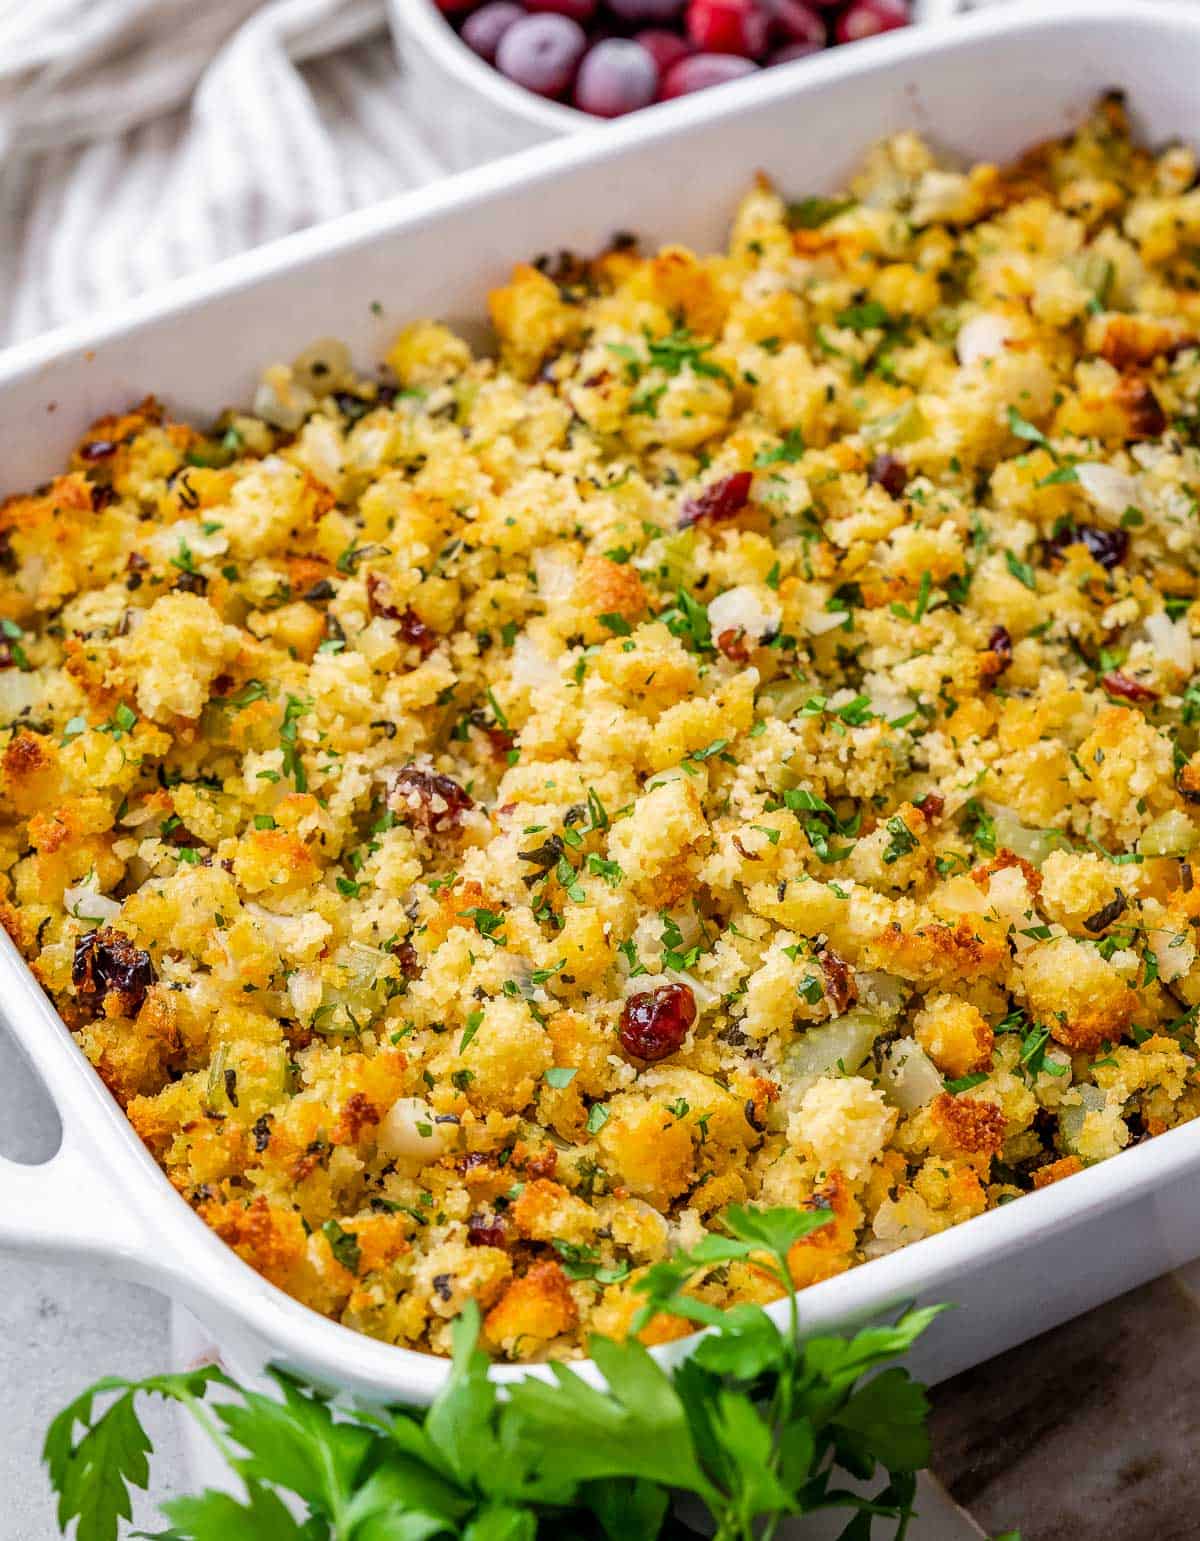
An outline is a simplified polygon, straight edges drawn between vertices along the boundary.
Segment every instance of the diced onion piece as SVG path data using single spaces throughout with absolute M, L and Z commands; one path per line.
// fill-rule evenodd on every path
M 292 364 L 292 372 L 298 383 L 317 397 L 327 395 L 353 379 L 352 361 L 349 348 L 338 339 L 324 338 L 312 344 L 296 357 Z
M 890 1101 L 904 1113 L 908 1114 L 931 1101 L 944 1090 L 942 1077 L 931 1060 L 914 1038 L 906 1037 L 891 1044 L 884 1055 L 878 1081 Z
M 884 1026 L 882 1018 L 873 1012 L 855 1006 L 835 1019 L 807 1030 L 790 1048 L 787 1055 L 788 1070 L 793 1077 L 817 1076 L 840 1071 L 851 1074 L 858 1070 L 867 1059 L 874 1043 Z
M 809 616 L 806 622 L 808 633 L 813 636 L 820 636 L 828 633 L 845 624 L 848 618 L 848 611 L 832 611 L 817 613 Z M 809 689 L 808 696 L 813 693 Z
M 301 1021 L 309 1021 L 322 1004 L 323 992 L 323 984 L 318 970 L 296 969 L 289 975 L 287 983 L 288 995 Z
M 711 632 L 715 638 L 730 630 L 742 632 L 757 642 L 777 634 L 782 613 L 777 605 L 768 603 L 759 589 L 752 585 L 739 585 L 720 594 L 708 605 L 708 619 Z
M 968 366 L 980 360 L 1000 356 L 1013 332 L 1007 317 L 988 312 L 984 312 L 968 318 L 959 329 L 956 341 L 956 352 L 960 365 Z
M 1196 958 L 1196 949 L 1188 934 L 1167 928 L 1156 928 L 1147 931 L 1147 943 L 1156 960 L 1159 979 L 1164 983 L 1169 983 L 1189 972 Z
M 1146 857 L 1186 856 L 1195 846 L 1199 837 L 1193 821 L 1181 810 L 1176 809 L 1167 811 L 1154 820 L 1143 832 L 1138 843 L 1139 852 Z
M 514 641 L 511 664 L 511 680 L 514 685 L 534 687 L 551 685 L 557 682 L 558 677 L 557 668 L 541 651 L 534 640 L 522 632 Z
M 68 913 L 80 920 L 107 923 L 113 920 L 121 912 L 121 904 L 89 887 L 81 886 L 66 889 L 63 896 L 64 906 Z
M 1084 1124 L 1088 1114 L 1101 1111 L 1106 1105 L 1105 1093 L 1095 1086 L 1085 1084 L 1079 1088 L 1081 1103 L 1066 1103 L 1060 1106 L 1058 1116 L 1059 1133 L 1063 1148 L 1069 1154 L 1078 1154 Z
M 1065 836 L 1059 831 L 1050 829 L 1031 829 L 1021 824 L 1014 813 L 1006 807 L 985 801 L 985 809 L 995 821 L 995 836 L 997 849 L 1005 848 L 1039 868 L 1054 851 L 1065 848 L 1068 843 Z
M 577 562 L 567 553 L 561 549 L 542 549 L 534 551 L 532 560 L 539 596 L 548 603 L 569 598 L 574 588 L 579 570 Z
M 1173 620 L 1163 611 L 1158 611 L 1146 617 L 1143 626 L 1146 637 L 1158 658 L 1175 666 L 1182 674 L 1191 675 L 1193 668 L 1193 642 L 1188 623 L 1183 617 Z
M 1140 484 L 1136 478 L 1105 463 L 1084 463 L 1075 467 L 1078 483 L 1094 506 L 1101 512 L 1117 520 L 1131 507 L 1140 508 Z
M 896 446 L 912 443 L 926 437 L 930 431 L 930 424 L 916 401 L 909 401 L 899 408 L 872 422 L 863 425 L 861 432 L 867 440 Z
M 855 977 L 861 999 L 879 1012 L 883 1018 L 892 1018 L 900 1013 L 910 989 L 904 980 L 880 970 L 857 971 Z
M 38 672 L 15 669 L 0 670 L 0 726 L 7 726 L 44 698 L 45 686 Z
M 394 1158 L 428 1163 L 438 1159 L 452 1149 L 456 1139 L 457 1125 L 450 1123 L 437 1123 L 430 1107 L 422 1098 L 401 1097 L 392 1105 L 378 1127 L 378 1146 L 388 1155 Z

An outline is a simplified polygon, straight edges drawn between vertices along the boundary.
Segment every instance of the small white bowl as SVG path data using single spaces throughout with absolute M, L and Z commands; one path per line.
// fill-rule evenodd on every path
M 408 78 L 407 88 L 413 107 L 436 154 L 449 170 L 458 170 L 563 134 L 596 128 L 604 120 L 539 96 L 513 83 L 479 57 L 463 43 L 434 0 L 389 0 L 393 31 Z M 967 8 L 967 0 L 913 0 L 914 25 L 945 20 Z M 807 61 L 801 60 L 778 68 L 803 69 Z

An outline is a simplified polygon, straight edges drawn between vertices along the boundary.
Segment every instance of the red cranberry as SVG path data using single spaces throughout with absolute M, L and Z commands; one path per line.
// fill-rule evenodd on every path
M 526 11 L 533 14 L 544 13 L 560 15 L 581 24 L 591 21 L 597 9 L 598 0 L 524 0 Z
M 490 64 L 494 64 L 500 41 L 509 28 L 525 14 L 521 6 L 514 0 L 493 0 L 470 15 L 462 26 L 461 35 L 463 40 L 473 51 Z
M 1135 703 L 1146 703 L 1158 700 L 1158 692 L 1150 687 L 1139 682 L 1120 670 L 1107 673 L 1100 682 L 1106 693 L 1113 697 Z
M 679 529 L 685 528 L 700 522 L 724 522 L 736 516 L 748 503 L 753 477 L 753 472 L 743 471 L 722 478 L 711 484 L 695 497 L 685 501 L 678 522 Z
M 687 0 L 608 0 L 608 9 L 622 21 L 630 23 L 641 23 L 655 25 L 674 20 L 683 10 Z
M 995 657 L 996 662 L 991 672 L 993 678 L 997 677 L 1010 667 L 1013 657 L 1013 645 L 1010 633 L 1004 625 L 996 625 L 989 634 L 987 648 Z
M 858 0 L 836 19 L 835 35 L 839 44 L 857 41 L 908 25 L 910 18 L 905 0 Z
M 401 820 L 431 833 L 441 833 L 460 824 L 465 813 L 474 806 L 473 800 L 461 786 L 450 777 L 409 765 L 402 768 L 395 778 L 388 800 L 389 809 Z
M 598 43 L 584 56 L 575 85 L 575 106 L 601 118 L 614 118 L 649 105 L 655 100 L 659 83 L 659 69 L 652 55 L 635 41 L 615 38 Z
M 681 60 L 689 56 L 691 50 L 686 40 L 677 34 L 662 28 L 651 28 L 636 32 L 634 40 L 651 55 L 659 69 L 660 77 L 665 77 L 666 73 Z
M 941 817 L 944 811 L 945 801 L 940 794 L 930 791 L 917 801 L 915 805 L 928 821 L 932 821 Z
M 561 96 L 569 88 L 588 43 L 587 37 L 579 23 L 560 14 L 525 15 L 505 32 L 498 45 L 496 63 L 499 70 L 516 83 L 537 94 L 548 97 Z
M 707 52 L 756 58 L 765 53 L 769 40 L 770 19 L 755 0 L 689 0 L 686 22 L 688 36 L 697 48 Z
M 682 59 L 669 69 L 660 91 L 661 100 L 669 100 L 738 79 L 756 71 L 758 67 L 750 60 L 731 55 L 700 53 Z
M 806 58 L 823 49 L 825 45 L 821 43 L 809 43 L 796 41 L 774 50 L 766 61 L 769 66 L 773 66 L 790 63 L 798 59 Z
M 483 1212 L 475 1212 L 467 1218 L 467 1235 L 468 1243 L 473 1246 L 487 1246 L 495 1248 L 504 1248 L 506 1244 L 506 1225 L 504 1219 L 499 1215 Z
M 151 986 L 158 978 L 149 954 L 135 946 L 123 933 L 107 927 L 87 933 L 76 940 L 72 969 L 72 982 L 81 1000 L 94 1010 L 100 1008 L 106 995 L 113 992 L 118 996 L 122 1013 L 132 1017 L 139 1011 Z
M 842 1014 L 858 1001 L 858 991 L 852 967 L 831 949 L 826 948 L 817 954 L 825 983 L 825 994 L 836 1014 Z
M 768 0 L 767 9 L 770 16 L 773 31 L 780 41 L 789 45 L 804 44 L 814 51 L 825 47 L 827 40 L 826 22 L 803 0 Z
M 78 453 L 82 460 L 93 463 L 110 457 L 115 454 L 118 447 L 115 442 L 105 439 L 97 439 L 86 442 L 80 446 Z
M 892 498 L 897 499 L 903 495 L 908 481 L 908 472 L 903 462 L 889 453 L 884 452 L 875 456 L 868 468 L 867 474 L 869 483 L 882 486 Z
M 1074 543 L 1083 543 L 1092 558 L 1108 572 L 1123 564 L 1127 558 L 1129 543 L 1129 532 L 1124 529 L 1108 529 L 1088 525 L 1075 527 L 1070 527 L 1054 536 L 1050 544 L 1052 549 L 1062 550 Z
M 697 1015 L 693 993 L 687 985 L 669 984 L 651 991 L 635 994 L 626 1000 L 621 1016 L 619 1034 L 622 1047 L 629 1056 L 651 1062 L 663 1059 L 676 1052 L 682 1044 Z

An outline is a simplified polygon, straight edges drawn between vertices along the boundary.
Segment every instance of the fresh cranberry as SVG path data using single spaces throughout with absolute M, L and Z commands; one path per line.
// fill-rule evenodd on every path
M 608 9 L 623 22 L 655 25 L 674 20 L 683 10 L 687 0 L 608 0 Z
M 490 64 L 494 64 L 501 39 L 513 24 L 520 20 L 525 13 L 516 0 L 493 0 L 470 15 L 463 24 L 461 34 L 463 41 L 478 55 Z
M 857 41 L 908 25 L 910 19 L 906 0 L 856 0 L 837 20 L 835 26 L 835 37 L 840 44 Z
M 769 55 L 766 62 L 769 66 L 773 66 L 790 63 L 798 59 L 806 58 L 823 49 L 825 45 L 821 43 L 807 43 L 797 41 L 776 49 Z
M 680 60 L 667 71 L 660 92 L 660 99 L 669 100 L 736 80 L 756 71 L 758 66 L 751 61 L 730 55 L 712 54 L 694 54 Z
M 774 34 L 784 45 L 806 44 L 813 51 L 824 48 L 827 42 L 826 22 L 810 5 L 801 0 L 768 0 L 767 8 Z
M 499 43 L 496 56 L 496 67 L 510 79 L 536 94 L 548 97 L 559 97 L 569 89 L 589 41 L 579 23 L 565 16 L 547 13 L 539 15 L 526 15 L 506 30 Z
M 626 1000 L 621 1016 L 619 1034 L 622 1047 L 632 1057 L 651 1062 L 666 1058 L 680 1048 L 697 1015 L 693 993 L 687 985 L 669 984 L 651 991 L 635 994 Z
M 388 800 L 389 809 L 401 820 L 431 833 L 440 833 L 461 823 L 463 815 L 474 806 L 473 799 L 457 782 L 447 776 L 409 765 L 402 768 L 395 778 Z
M 643 29 L 635 34 L 634 40 L 651 55 L 659 69 L 661 79 L 676 64 L 691 53 L 690 46 L 684 38 L 677 34 L 662 28 Z
M 687 34 L 696 48 L 710 53 L 727 54 L 749 58 L 760 58 L 767 50 L 771 20 L 755 0 L 689 0 L 686 18 Z
M 597 9 L 598 0 L 524 0 L 526 12 L 533 14 L 544 13 L 560 15 L 581 24 L 591 21 Z
M 655 100 L 659 83 L 659 70 L 654 58 L 635 41 L 615 38 L 597 44 L 584 56 L 576 80 L 574 101 L 580 109 L 603 118 L 614 118 L 649 105 Z

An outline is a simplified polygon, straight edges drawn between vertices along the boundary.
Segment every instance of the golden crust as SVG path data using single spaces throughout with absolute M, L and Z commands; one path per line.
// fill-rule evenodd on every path
M 315 1309 L 381 1339 L 444 1354 L 467 1299 L 486 1311 L 489 1346 L 511 1359 L 578 1357 L 592 1331 L 628 1331 L 645 1268 L 704 1234 L 730 1202 L 821 1209 L 832 1215 L 789 1259 L 802 1286 L 939 1231 L 1195 1116 L 1200 743 L 1199 309 L 1190 255 L 1200 242 L 1194 156 L 1133 146 L 1119 105 L 1106 100 L 1069 140 L 1040 147 L 1013 169 L 947 167 L 911 132 L 872 149 L 843 206 L 786 200 L 760 178 L 739 209 L 725 253 L 615 251 L 522 264 L 490 300 L 498 355 L 482 357 L 444 325 L 419 320 L 394 339 L 383 385 L 329 342 L 265 371 L 253 412 L 227 411 L 208 434 L 170 420 L 153 399 L 92 424 L 60 477 L 0 505 L 0 920 L 177 1190 L 253 1268 Z M 696 1282 L 712 1304 L 771 1298 L 764 1270 L 742 1261 Z M 643 1335 L 666 1342 L 689 1324 L 660 1318 Z

